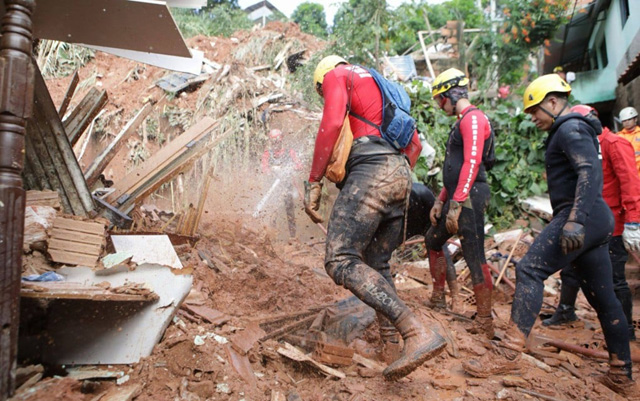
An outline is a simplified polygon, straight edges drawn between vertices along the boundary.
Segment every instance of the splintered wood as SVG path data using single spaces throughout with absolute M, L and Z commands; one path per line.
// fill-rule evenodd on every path
M 95 267 L 104 245 L 106 228 L 105 224 L 93 221 L 89 222 L 75 220 L 62 217 L 58 217 L 54 222 L 48 243 L 48 252 L 53 262 L 78 265 L 90 267 Z
M 26 298 L 90 300 L 95 301 L 151 302 L 159 299 L 157 294 L 139 284 L 134 283 L 127 285 L 113 288 L 105 286 L 90 285 L 86 285 L 82 283 L 68 282 L 49 282 L 27 283 L 23 281 L 20 296 Z
M 57 210 L 61 210 L 61 203 L 60 196 L 57 191 L 46 190 L 42 191 L 34 190 L 26 191 L 26 206 L 48 206 L 53 208 Z

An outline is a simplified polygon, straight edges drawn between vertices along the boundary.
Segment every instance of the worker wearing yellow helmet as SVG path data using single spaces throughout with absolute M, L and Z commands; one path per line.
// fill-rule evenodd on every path
M 628 140 L 633 146 L 635 154 L 635 159 L 638 171 L 640 175 L 640 126 L 638 126 L 638 113 L 634 107 L 627 107 L 620 110 L 619 118 L 623 127 L 618 133 L 618 135 Z
M 493 158 L 494 135 L 489 120 L 483 112 L 471 104 L 468 98 L 468 86 L 469 80 L 463 72 L 452 67 L 438 75 L 432 85 L 432 95 L 439 107 L 448 115 L 458 117 L 449 134 L 443 168 L 443 188 L 430 213 L 432 224 L 425 237 L 425 243 L 429 253 L 430 270 L 434 284 L 429 305 L 433 308 L 442 308 L 446 307 L 445 292 L 446 263 L 443 248 L 450 237 L 456 233 L 460 237 L 464 258 L 471 272 L 477 308 L 477 315 L 469 332 L 480 334 L 491 340 L 494 335 L 493 319 L 491 315 L 492 293 L 492 282 L 490 268 L 486 261 L 484 249 L 484 213 L 490 197 L 490 190 L 487 181 L 486 168 L 490 165 Z
M 541 309 L 545 279 L 569 265 L 578 274 L 583 292 L 598 314 L 609 354 L 610 370 L 599 380 L 606 386 L 626 397 L 637 396 L 639 390 L 631 377 L 632 370 L 628 326 L 622 307 L 614 292 L 612 268 L 608 244 L 614 228 L 614 217 L 602 195 L 603 177 L 598 136 L 603 128 L 599 121 L 570 110 L 568 98 L 572 88 L 556 74 L 548 74 L 535 79 L 526 89 L 524 95 L 524 108 L 538 128 L 547 132 L 545 159 L 548 188 L 553 211 L 553 218 L 537 237 L 516 268 L 517 282 L 508 330 L 503 341 L 480 359 L 463 363 L 463 368 L 472 375 L 485 377 L 497 373 L 503 374 L 520 369 L 520 357 Z
M 370 71 L 361 66 L 349 64 L 343 57 L 333 55 L 320 60 L 314 73 L 313 85 L 324 101 L 323 115 L 317 134 L 309 179 L 305 184 L 305 211 L 315 223 L 323 222 L 318 212 L 322 190 L 322 181 L 344 124 L 350 124 L 354 143 L 348 148 L 347 173 L 338 184 L 340 192 L 334 203 L 327 230 L 326 243 L 325 269 L 336 284 L 342 285 L 377 312 L 383 349 L 382 356 L 391 364 L 382 372 L 386 380 L 396 380 L 405 376 L 444 350 L 446 343 L 443 337 L 427 328 L 399 297 L 396 292 L 389 264 L 392 252 L 403 240 L 404 214 L 411 189 L 411 176 L 410 165 L 414 164 L 421 150 L 421 145 L 416 130 L 410 145 L 399 151 L 381 136 L 382 114 L 382 94 Z M 399 356 L 399 333 L 405 343 Z M 396 349 L 388 353 L 384 349 Z

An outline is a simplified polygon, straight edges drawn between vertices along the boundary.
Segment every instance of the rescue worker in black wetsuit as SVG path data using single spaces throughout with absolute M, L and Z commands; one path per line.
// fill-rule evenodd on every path
M 459 70 L 452 68 L 439 75 L 432 85 L 432 94 L 441 109 L 451 116 L 455 115 L 459 118 L 453 126 L 448 138 L 443 171 L 443 180 L 444 186 L 430 213 L 432 225 L 424 239 L 429 253 L 429 263 L 434 285 L 430 303 L 431 307 L 445 307 L 444 287 L 447 267 L 443 251 L 447 241 L 453 234 L 458 234 L 461 242 L 463 255 L 471 273 L 476 301 L 477 314 L 470 332 L 481 334 L 490 339 L 494 336 L 493 320 L 491 314 L 491 297 L 493 284 L 489 266 L 486 262 L 484 247 L 484 212 L 489 202 L 490 192 L 486 177 L 485 165 L 493 159 L 493 147 L 494 135 L 489 121 L 485 114 L 470 103 L 468 99 L 468 78 Z
M 543 298 L 544 282 L 549 276 L 571 264 L 580 277 L 580 284 L 585 295 L 598 314 L 610 357 L 608 373 L 599 379 L 603 384 L 629 399 L 639 399 L 640 393 L 631 376 L 632 371 L 627 322 L 620 303 L 614 294 L 611 263 L 608 252 L 608 243 L 614 227 L 613 215 L 602 197 L 603 180 L 597 130 L 591 120 L 577 113 L 571 113 L 568 98 L 572 88 L 556 74 L 548 74 L 538 78 L 529 85 L 524 94 L 524 108 L 538 128 L 547 132 L 545 160 L 548 186 L 554 217 L 536 239 L 517 267 L 517 279 L 509 326 L 503 341 L 492 343 L 491 351 L 480 359 L 462 363 L 464 370 L 473 376 L 482 377 L 519 370 L 521 353 L 526 350 L 525 344 L 541 308 Z

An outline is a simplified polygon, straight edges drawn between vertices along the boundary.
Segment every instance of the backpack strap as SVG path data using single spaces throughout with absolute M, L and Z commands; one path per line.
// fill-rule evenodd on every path
M 350 110 L 351 93 L 350 93 L 348 109 L 351 115 L 357 119 L 375 128 L 381 132 L 382 128 L 382 125 L 378 125 L 367 119 Z M 382 114 L 384 120 L 384 94 L 382 90 L 380 90 L 380 91 L 382 98 Z M 368 71 L 370 70 L 365 67 L 361 66 L 360 67 Z M 352 87 L 353 85 L 353 78 L 351 78 L 352 80 Z M 352 69 L 351 74 L 353 74 L 353 70 Z M 375 83 L 375 78 L 374 81 Z M 377 82 L 376 85 L 377 87 Z
M 359 120 L 379 130 L 381 130 L 382 125 L 378 125 L 367 119 L 361 116 L 356 113 L 351 111 L 351 115 L 358 119 Z

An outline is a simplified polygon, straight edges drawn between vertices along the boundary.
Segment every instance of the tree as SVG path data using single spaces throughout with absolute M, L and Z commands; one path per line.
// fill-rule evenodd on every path
M 386 0 L 351 0 L 341 5 L 334 19 L 334 25 L 333 32 L 335 40 L 335 46 L 340 53 L 351 56 L 351 61 L 357 62 L 372 61 L 368 54 L 372 53 L 376 59 L 382 56 L 382 50 L 388 50 L 383 42 L 386 37 L 389 28 L 388 24 L 390 15 L 387 6 Z
M 204 9 L 211 9 L 217 6 L 222 5 L 227 5 L 231 7 L 232 8 L 239 8 L 239 6 L 237 2 L 237 0 L 207 0 L 207 5 Z
M 316 3 L 304 2 L 298 6 L 292 15 L 292 20 L 299 24 L 302 31 L 319 37 L 325 38 L 328 36 L 326 18 L 324 8 L 322 5 Z
M 529 56 L 542 45 L 548 47 L 551 39 L 559 27 L 567 22 L 567 13 L 571 0 L 504 0 L 500 2 L 502 23 L 497 26 L 491 27 L 487 34 L 480 37 L 479 53 L 481 57 L 476 57 L 479 69 L 485 72 L 486 81 L 492 81 L 491 77 L 497 77 L 500 83 L 515 83 L 520 81 L 524 73 L 524 67 Z

